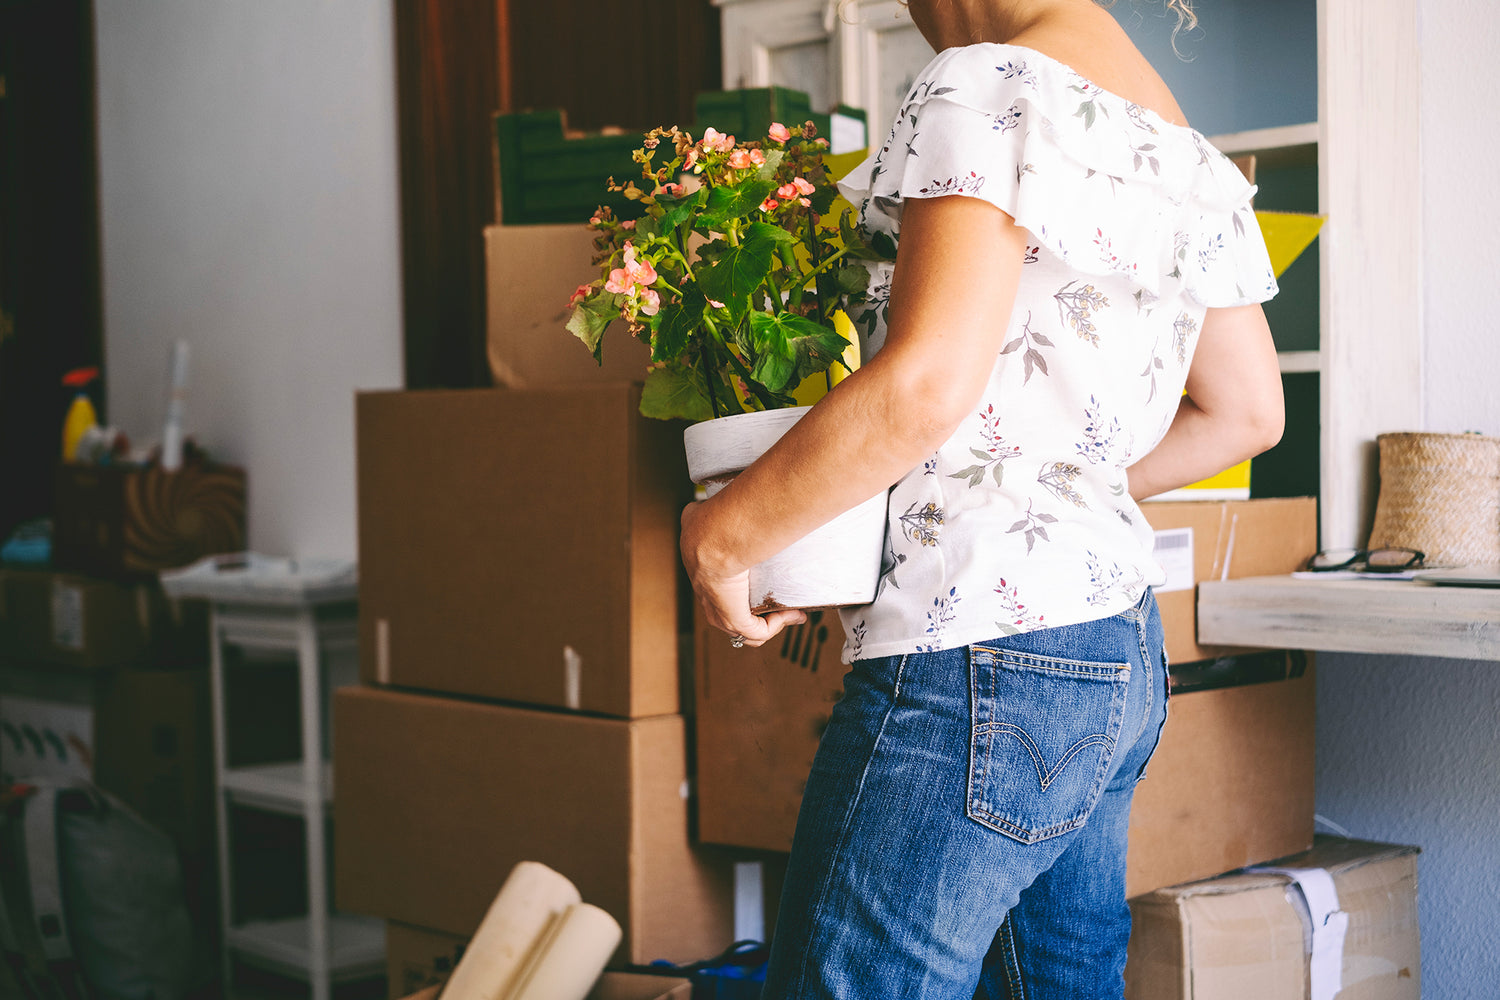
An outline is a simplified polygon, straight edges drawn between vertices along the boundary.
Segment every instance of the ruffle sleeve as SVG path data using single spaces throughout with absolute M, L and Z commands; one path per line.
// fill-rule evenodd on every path
M 1123 274 L 1150 297 L 1182 290 L 1204 306 L 1221 307 L 1265 301 L 1278 291 L 1267 252 L 1251 203 L 1255 190 L 1232 163 L 1192 129 L 1172 123 L 1095 85 L 1042 54 L 1014 46 L 982 44 L 946 50 L 918 77 L 883 147 L 839 183 L 867 228 L 898 235 L 903 204 L 908 199 L 958 195 L 978 198 L 995 205 L 1032 233 L 1041 247 L 1085 275 Z

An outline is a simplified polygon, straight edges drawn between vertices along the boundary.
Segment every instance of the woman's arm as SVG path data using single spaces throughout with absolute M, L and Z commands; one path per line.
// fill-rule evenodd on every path
M 1187 392 L 1167 433 L 1154 449 L 1127 469 L 1131 497 L 1138 500 L 1194 483 L 1266 450 L 1280 441 L 1284 422 L 1282 384 L 1274 345 L 1260 305 L 1208 310 L 1186 382 Z
M 906 204 L 890 301 L 887 339 L 879 353 L 833 390 L 762 457 L 711 500 L 689 506 L 683 516 L 682 559 L 710 623 L 757 646 L 804 617 L 801 611 L 777 611 L 760 618 L 750 612 L 748 570 L 828 521 L 886 489 L 946 442 L 983 393 L 1001 346 L 1013 306 L 1025 249 L 1026 232 L 1000 209 L 974 198 L 954 196 L 913 200 Z

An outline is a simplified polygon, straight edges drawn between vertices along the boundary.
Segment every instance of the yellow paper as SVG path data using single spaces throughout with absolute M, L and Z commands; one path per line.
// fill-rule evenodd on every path
M 1312 214 L 1266 211 L 1256 211 L 1256 217 L 1266 244 L 1275 277 L 1279 279 L 1286 270 L 1310 245 L 1319 232 L 1326 217 Z

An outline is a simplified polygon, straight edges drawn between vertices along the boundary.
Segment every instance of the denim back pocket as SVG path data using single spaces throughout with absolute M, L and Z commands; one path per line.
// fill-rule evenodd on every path
M 1120 733 L 1131 669 L 1128 663 L 1087 662 L 977 646 L 970 650 L 971 711 L 972 725 L 967 810 L 969 818 L 1023 843 L 1033 843 L 1082 826 L 1104 789 Z

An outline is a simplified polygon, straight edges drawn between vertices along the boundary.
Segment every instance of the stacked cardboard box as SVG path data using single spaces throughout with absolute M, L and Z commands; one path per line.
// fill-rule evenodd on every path
M 679 679 L 682 576 L 675 543 L 680 509 L 689 496 L 679 428 L 639 417 L 639 386 L 607 380 L 552 388 L 366 393 L 357 402 L 362 687 L 342 689 L 335 697 L 336 895 L 339 907 L 440 935 L 471 935 L 514 863 L 540 861 L 573 880 L 586 900 L 611 912 L 625 931 L 615 962 L 690 962 L 717 954 L 733 940 L 732 852 L 696 844 L 690 833 L 688 731 Z

